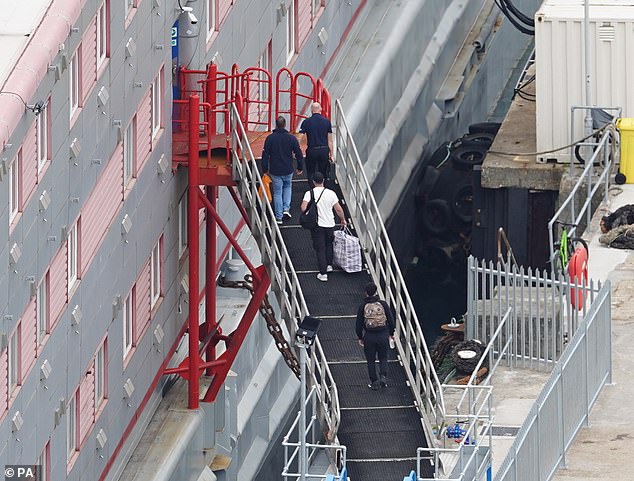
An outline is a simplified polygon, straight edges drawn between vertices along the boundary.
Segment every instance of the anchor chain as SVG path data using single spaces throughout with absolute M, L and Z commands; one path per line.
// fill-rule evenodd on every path
M 291 369 L 298 379 L 300 378 L 300 366 L 297 358 L 291 349 L 289 344 L 284 337 L 282 329 L 275 316 L 275 313 L 268 299 L 268 294 L 265 294 L 263 299 L 259 307 L 259 311 L 266 321 L 268 331 L 274 339 L 277 349 L 282 355 L 287 365 Z M 253 295 L 254 290 L 252 282 L 252 274 L 247 274 L 244 281 L 229 281 L 222 277 L 218 278 L 218 285 L 222 287 L 247 289 Z

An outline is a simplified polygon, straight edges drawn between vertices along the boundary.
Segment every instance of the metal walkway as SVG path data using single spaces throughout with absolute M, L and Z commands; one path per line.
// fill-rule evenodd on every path
M 304 194 L 309 188 L 306 179 L 295 179 L 293 183 L 292 218 L 281 227 L 282 236 L 296 272 L 310 313 L 322 320 L 319 338 L 338 389 L 341 414 L 341 421 L 338 433 L 339 442 L 347 447 L 347 467 L 350 480 L 369 481 L 399 480 L 407 473 L 416 468 L 416 448 L 427 446 L 420 417 L 415 405 L 411 389 L 407 384 L 404 370 L 396 358 L 395 350 L 390 351 L 388 387 L 375 392 L 367 387 L 369 380 L 363 350 L 356 341 L 355 322 L 357 309 L 363 298 L 364 286 L 373 279 L 367 271 L 351 274 L 336 270 L 329 274 L 328 283 L 317 280 L 317 261 L 312 245 L 310 233 L 298 226 L 299 206 Z M 337 191 L 341 200 L 341 192 L 336 185 L 328 185 Z M 429 465 L 428 474 L 433 473 Z

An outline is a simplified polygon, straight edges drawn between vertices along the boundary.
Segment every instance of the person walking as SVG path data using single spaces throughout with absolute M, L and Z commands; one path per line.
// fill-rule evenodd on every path
M 377 286 L 371 282 L 365 286 L 365 298 L 363 303 L 359 306 L 356 319 L 356 332 L 359 344 L 364 348 L 370 382 L 367 386 L 376 391 L 381 387 L 387 387 L 387 359 L 389 343 L 389 338 L 393 339 L 395 328 L 395 323 L 393 315 L 387 303 L 379 298 L 377 294 Z M 377 378 L 375 360 L 378 355 L 380 378 Z
M 311 117 L 304 120 L 300 126 L 299 132 L 304 134 L 303 142 L 307 144 L 306 155 L 306 162 L 307 176 L 310 182 L 313 178 L 314 174 L 317 170 L 322 173 L 327 180 L 329 177 L 329 163 L 332 163 L 333 142 L 332 139 L 332 126 L 330 121 L 321 114 L 322 108 L 319 102 L 313 102 L 311 105 Z
M 333 211 L 337 214 L 343 226 L 347 225 L 343 209 L 340 204 L 336 193 L 330 189 L 324 187 L 324 177 L 322 173 L 318 171 L 314 174 L 313 181 L 315 185 L 312 192 L 317 208 L 317 227 L 311 231 L 311 235 L 314 249 L 318 260 L 319 270 L 318 279 L 324 282 L 328 280 L 327 272 L 332 272 L 333 247 L 334 231 L 335 221 Z M 309 189 L 304 195 L 300 208 L 302 212 L 306 211 L 311 197 L 311 192 Z
M 276 120 L 276 127 L 273 131 L 265 140 L 262 155 L 262 165 L 264 173 L 269 173 L 273 186 L 273 205 L 276 222 L 281 225 L 284 218 L 288 220 L 291 216 L 290 211 L 292 191 L 293 163 L 293 156 L 297 164 L 296 174 L 300 176 L 303 171 L 303 155 L 296 137 L 286 130 L 286 119 L 280 115 Z

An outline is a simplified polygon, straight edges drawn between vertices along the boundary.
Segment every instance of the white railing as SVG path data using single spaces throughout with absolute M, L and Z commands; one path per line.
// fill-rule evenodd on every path
M 233 102 L 230 107 L 233 176 L 236 181 L 238 194 L 250 220 L 252 232 L 259 245 L 263 263 L 266 267 L 271 281 L 271 288 L 276 295 L 290 339 L 294 339 L 298 324 L 309 312 L 295 271 L 279 229 L 276 223 L 274 213 L 266 195 L 260 195 L 258 190 L 263 184 L 247 135 L 236 108 Z M 330 442 L 335 442 L 341 417 L 337 387 L 326 360 L 321 344 L 317 338 L 313 346 L 308 364 L 309 378 L 308 385 L 316 387 L 319 401 L 319 414 L 327 426 L 326 436 Z
M 394 310 L 396 314 L 396 345 L 417 404 L 418 404 L 428 439 L 431 443 L 434 437 L 430 416 L 435 426 L 440 426 L 444 416 L 444 404 L 441 386 L 432 362 L 425 339 L 380 213 L 369 184 L 351 132 L 348 126 L 339 99 L 335 104 L 335 161 L 337 178 L 361 244 L 372 277 L 379 289 L 380 294 Z

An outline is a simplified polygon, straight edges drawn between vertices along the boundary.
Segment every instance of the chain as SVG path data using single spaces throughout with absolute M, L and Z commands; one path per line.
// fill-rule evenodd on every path
M 291 369 L 298 379 L 300 378 L 300 366 L 297 358 L 291 349 L 289 344 L 284 337 L 282 329 L 275 316 L 275 313 L 269 301 L 268 294 L 265 294 L 263 299 L 259 307 L 259 311 L 266 321 L 267 328 L 274 340 L 277 348 L 282 355 L 287 365 Z M 248 273 L 243 281 L 227 281 L 224 277 L 220 277 L 217 284 L 222 287 L 247 289 L 253 295 L 254 290 L 252 276 Z

